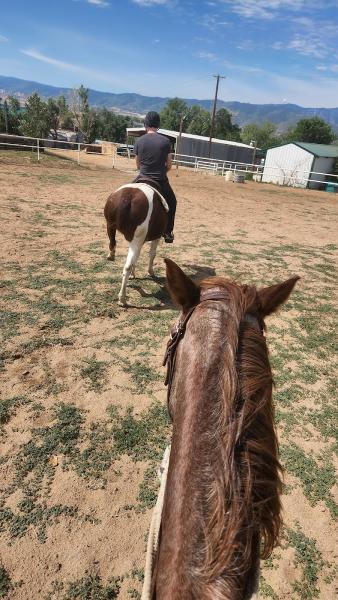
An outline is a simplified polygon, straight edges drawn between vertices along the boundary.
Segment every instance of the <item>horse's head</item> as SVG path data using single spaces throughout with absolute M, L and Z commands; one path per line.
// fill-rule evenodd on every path
M 241 285 L 220 277 L 210 277 L 195 284 L 172 260 L 166 259 L 167 284 L 173 300 L 181 309 L 182 313 L 168 343 L 166 357 L 168 365 L 169 405 L 174 427 L 171 460 L 177 472 L 177 481 L 186 481 L 180 472 L 193 474 L 192 480 L 187 480 L 188 491 L 175 483 L 176 479 L 169 479 L 170 489 L 167 502 L 175 506 L 180 503 L 181 494 L 185 492 L 190 504 L 181 508 L 185 518 L 176 523 L 174 514 L 167 510 L 169 531 L 177 527 L 177 537 L 184 530 L 183 539 L 193 539 L 189 568 L 194 575 L 186 584 L 188 589 L 196 585 L 202 598 L 249 598 L 257 583 L 257 564 L 261 539 L 261 556 L 267 558 L 277 542 L 281 523 L 281 468 L 278 458 L 278 446 L 273 417 L 272 392 L 272 376 L 264 333 L 264 319 L 276 310 L 286 301 L 299 277 L 293 277 L 281 283 L 259 289 L 253 286 Z M 216 596 L 220 585 L 225 594 Z M 199 552 L 195 553 L 196 539 L 199 544 Z
M 287 300 L 300 276 L 293 277 L 283 282 L 259 289 L 246 285 L 241 285 L 221 277 L 210 277 L 203 280 L 196 284 L 189 278 L 175 262 L 169 259 L 165 259 L 167 284 L 171 296 L 175 304 L 181 308 L 183 315 L 200 302 L 201 294 L 205 290 L 216 288 L 220 288 L 228 291 L 230 297 L 231 293 L 236 296 L 237 301 L 244 303 L 246 310 L 255 316 L 261 321 L 267 316 L 273 313 Z

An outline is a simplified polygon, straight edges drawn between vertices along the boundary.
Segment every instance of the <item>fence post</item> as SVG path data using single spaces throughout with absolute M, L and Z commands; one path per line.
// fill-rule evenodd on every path
M 80 144 L 78 141 L 78 162 L 77 160 L 79 166 L 80 164 Z
M 37 140 L 37 152 L 38 162 L 40 159 L 40 152 L 39 141 L 39 137 Z

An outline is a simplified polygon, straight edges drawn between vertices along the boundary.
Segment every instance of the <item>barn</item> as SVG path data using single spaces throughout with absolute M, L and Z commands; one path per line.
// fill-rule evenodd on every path
M 174 152 L 187 157 L 192 157 L 209 158 L 209 137 L 185 133 L 181 134 L 178 149 L 178 140 L 180 136 L 179 132 L 163 129 L 158 129 L 159 133 L 169 138 L 172 143 Z M 252 146 L 237 142 L 212 138 L 210 158 L 223 161 L 238 163 L 252 164 L 256 149 Z M 145 134 L 145 130 L 142 126 L 137 128 L 127 128 L 127 138 L 135 138 Z
M 333 173 L 335 164 L 338 157 L 338 146 L 311 143 L 295 142 L 291 142 L 267 150 L 262 179 L 263 182 L 272 183 L 297 187 L 316 189 L 325 189 L 326 183 L 328 182 L 327 175 Z M 338 183 L 338 177 L 334 180 Z

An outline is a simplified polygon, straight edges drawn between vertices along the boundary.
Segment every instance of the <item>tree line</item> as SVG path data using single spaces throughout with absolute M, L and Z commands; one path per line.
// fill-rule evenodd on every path
M 16 97 L 8 97 L 5 101 L 0 100 L 0 132 L 43 138 L 50 136 L 57 140 L 57 129 L 70 129 L 80 133 L 84 142 L 91 143 L 96 139 L 118 142 L 126 142 L 126 128 L 137 124 L 131 117 L 119 115 L 105 108 L 95 109 L 89 106 L 88 89 L 81 85 L 79 89 L 73 89 L 67 102 L 64 96 L 43 101 L 36 92 L 28 98 L 23 109 Z M 233 122 L 231 113 L 222 107 L 216 112 L 214 126 L 212 134 L 215 138 L 241 142 L 248 144 L 254 141 L 259 148 L 264 149 L 291 141 L 330 144 L 336 140 L 336 135 L 331 126 L 324 120 L 318 117 L 300 119 L 295 126 L 282 133 L 278 132 L 278 127 L 274 123 L 266 122 L 261 125 L 248 124 L 241 128 Z M 184 100 L 177 98 L 170 99 L 161 112 L 161 128 L 179 131 L 181 122 L 183 132 L 209 137 L 211 129 L 211 113 L 198 105 L 188 106 Z
M 81 141 L 91 143 L 97 138 L 109 141 L 124 142 L 126 138 L 126 128 L 133 124 L 133 120 L 127 116 L 118 115 L 104 108 L 100 109 L 94 109 L 89 106 L 88 91 L 83 85 L 79 88 L 72 90 L 68 102 L 63 95 L 56 98 L 50 98 L 45 102 L 36 92 L 29 96 L 22 109 L 16 97 L 8 97 L 5 101 L 0 100 L 0 132 L 28 136 L 36 138 L 47 138 L 50 134 L 53 139 L 57 139 L 57 131 L 61 129 L 72 130 L 80 134 Z
M 253 141 L 263 150 L 276 145 L 293 141 L 330 144 L 336 140 L 337 136 L 330 125 L 324 120 L 318 117 L 305 118 L 298 121 L 295 126 L 289 128 L 283 133 L 278 133 L 278 126 L 268 121 L 260 125 L 248 124 L 241 128 L 232 122 L 232 114 L 223 107 L 216 112 L 214 126 L 212 134 L 214 138 L 241 142 L 247 144 Z M 178 98 L 174 98 L 169 101 L 160 114 L 162 128 L 178 131 L 182 120 L 182 132 L 206 136 L 210 136 L 211 126 L 211 116 L 210 112 L 197 105 L 189 106 L 182 100 Z

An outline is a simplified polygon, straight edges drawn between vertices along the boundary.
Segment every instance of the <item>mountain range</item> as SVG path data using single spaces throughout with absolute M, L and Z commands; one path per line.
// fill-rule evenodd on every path
M 217 108 L 226 108 L 232 113 L 233 121 L 242 127 L 250 123 L 260 125 L 266 121 L 270 121 L 278 126 L 278 130 L 282 131 L 302 118 L 317 116 L 322 118 L 330 124 L 334 130 L 338 131 L 338 108 L 307 108 L 292 104 L 256 104 L 233 101 L 227 102 L 218 99 Z M 135 93 L 115 93 L 105 92 L 89 89 L 89 101 L 91 106 L 99 108 L 105 107 L 116 112 L 133 115 L 140 117 L 150 110 L 161 111 L 170 98 L 146 96 Z M 52 86 L 40 83 L 12 77 L 0 76 L 0 97 L 11 95 L 18 97 L 22 102 L 30 95 L 36 91 L 42 98 L 56 97 L 63 94 L 68 99 L 71 92 L 70 88 Z M 199 105 L 205 109 L 211 110 L 214 100 L 184 99 L 188 106 Z

